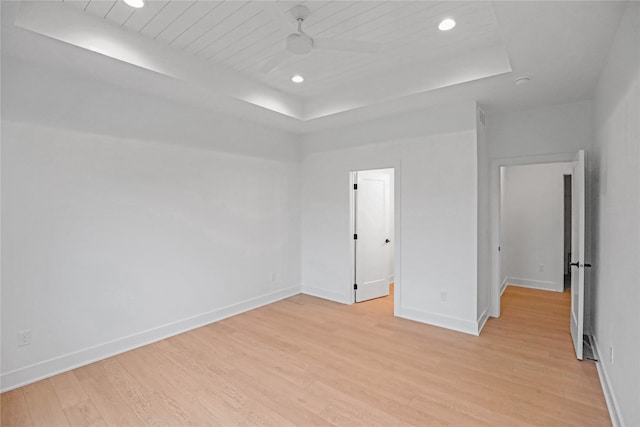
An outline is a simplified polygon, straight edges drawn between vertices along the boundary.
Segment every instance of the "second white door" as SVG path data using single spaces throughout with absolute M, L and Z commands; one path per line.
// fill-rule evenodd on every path
M 572 269 L 571 274 L 571 307 L 570 324 L 571 332 L 577 359 L 583 360 L 584 309 L 584 290 L 585 268 L 591 266 L 585 263 L 585 155 L 584 150 L 580 150 L 574 161 L 572 179 L 572 260 L 571 264 Z
M 354 190 L 355 216 L 355 232 L 357 236 L 355 240 L 355 301 L 359 302 L 389 295 L 390 259 L 391 255 L 391 220 L 392 216 L 391 179 L 392 170 L 378 170 L 376 171 L 360 171 L 355 173 L 355 182 L 358 188 Z

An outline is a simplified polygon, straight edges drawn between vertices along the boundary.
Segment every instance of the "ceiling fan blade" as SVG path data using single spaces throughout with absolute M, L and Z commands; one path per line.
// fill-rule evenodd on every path
M 374 54 L 380 51 L 380 44 L 378 43 L 361 41 L 340 39 L 319 39 L 313 38 L 313 46 L 322 49 L 327 49 L 344 51 L 348 52 L 367 53 Z
M 264 62 L 260 68 L 260 71 L 267 74 L 275 69 L 293 54 L 285 50 L 273 56 L 265 62 Z

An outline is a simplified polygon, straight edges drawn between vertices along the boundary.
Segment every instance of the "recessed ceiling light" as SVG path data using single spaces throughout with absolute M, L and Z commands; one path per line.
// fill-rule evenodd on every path
M 295 83 L 302 83 L 304 80 L 304 78 L 300 75 L 295 75 L 290 79 Z
M 136 8 L 142 8 L 144 5 L 144 0 L 124 0 L 125 3 L 130 6 Z
M 449 18 L 446 18 L 440 22 L 439 27 L 438 25 L 439 30 L 443 31 L 447 31 L 450 30 L 455 27 L 456 23 L 453 19 Z
M 531 80 L 530 77 L 522 76 L 524 77 L 521 77 L 514 79 L 514 83 L 517 85 L 522 85 L 527 83 Z

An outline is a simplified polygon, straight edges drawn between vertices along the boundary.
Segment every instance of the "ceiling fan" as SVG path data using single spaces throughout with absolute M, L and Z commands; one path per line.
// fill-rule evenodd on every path
M 366 53 L 373 54 L 378 52 L 380 47 L 378 43 L 344 39 L 322 38 L 314 38 L 303 31 L 302 26 L 303 22 L 308 18 L 311 12 L 308 7 L 301 5 L 297 5 L 290 10 L 290 14 L 294 18 L 298 25 L 296 33 L 289 34 L 286 38 L 286 49 L 267 60 L 260 68 L 262 72 L 267 73 L 271 72 L 283 62 L 293 55 L 302 55 L 307 54 L 316 49 L 323 49 L 344 51 L 358 53 Z M 280 12 L 273 11 L 277 19 Z

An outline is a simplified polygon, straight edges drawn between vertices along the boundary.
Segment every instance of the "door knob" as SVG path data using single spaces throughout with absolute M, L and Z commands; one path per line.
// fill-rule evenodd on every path
M 390 240 L 389 239 L 385 239 L 385 243 L 390 243 Z
M 574 262 L 576 263 L 569 263 L 570 266 L 574 266 L 579 268 L 580 267 L 579 262 Z

